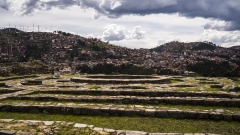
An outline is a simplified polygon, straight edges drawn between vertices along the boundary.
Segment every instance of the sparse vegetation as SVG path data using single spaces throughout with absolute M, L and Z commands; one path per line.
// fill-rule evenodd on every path
M 0 112 L 1 118 L 19 119 L 26 120 L 32 119 L 37 120 L 45 120 L 60 121 L 75 122 L 87 124 L 92 125 L 99 127 L 104 127 L 114 129 L 136 130 L 149 132 L 172 133 L 211 133 L 227 135 L 235 135 L 240 134 L 240 123 L 238 122 L 213 121 L 199 120 L 170 119 L 150 118 L 136 117 L 115 117 L 93 116 L 83 116 L 61 115 L 56 115 L 38 114 L 20 113 L 22 114 L 16 113 L 6 113 Z M 79 133 L 79 131 L 74 132 L 70 130 L 71 128 L 67 127 L 63 129 L 62 133 Z
M 53 71 L 53 69 L 52 69 L 48 66 L 40 61 L 36 60 L 34 60 L 24 63 L 20 63 L 13 66 L 12 67 L 10 71 L 12 74 L 19 75 L 24 75 L 39 74 L 51 74 Z
M 240 76 L 240 68 L 235 68 L 231 67 L 231 66 L 228 61 L 223 62 L 219 62 L 213 61 L 202 59 L 201 62 L 194 64 L 189 64 L 187 67 L 188 70 L 191 71 L 195 72 L 202 76 L 217 77 L 221 77 Z M 202 68 L 199 68 L 200 67 Z
M 177 79 L 173 79 L 169 81 L 172 83 L 176 83 L 183 82 L 182 80 Z
M 96 85 L 89 88 L 92 90 L 96 90 L 102 88 L 100 86 L 96 86 Z
M 240 79 L 236 80 L 238 81 L 234 81 L 234 84 L 237 85 L 235 86 L 240 85 Z
M 90 67 L 86 65 L 84 65 L 77 67 L 78 68 L 76 69 L 81 71 L 81 73 L 96 74 L 122 74 L 139 75 L 151 75 L 155 73 L 155 71 L 153 69 L 149 68 L 139 67 L 132 64 L 123 64 L 119 66 L 116 66 L 112 64 L 98 64 L 95 66 Z
M 198 105 L 194 105 L 194 106 L 186 104 L 182 105 L 166 104 L 162 103 L 154 104 L 125 104 L 118 102 L 120 103 L 114 103 L 114 104 L 122 106 L 124 108 L 134 108 L 135 105 L 140 105 L 145 108 L 148 108 L 150 105 L 152 108 L 159 109 L 167 110 L 178 109 L 184 111 L 189 111 L 205 112 L 203 111 L 207 112 L 216 111 L 214 110 L 220 109 L 224 110 L 223 114 L 228 114 L 235 113 L 239 111 L 240 111 L 240 108 L 236 107 L 231 107 L 213 106 L 210 105 L 208 106 L 201 105 L 203 106 Z M 42 100 L 41 103 L 42 105 L 46 105 L 53 104 L 55 105 L 59 103 L 66 105 L 68 104 L 72 104 L 77 107 L 82 105 L 93 106 L 109 105 L 112 103 L 106 102 L 97 103 L 93 102 L 72 102 L 60 100 L 56 101 L 52 100 Z M 26 104 L 33 104 L 38 105 L 39 103 L 39 101 L 35 100 L 14 100 L 8 99 L 0 102 L 0 103 L 13 104 L 17 103 Z
M 230 115 L 240 112 L 240 107 L 229 107 L 233 105 L 217 104 L 213 103 L 208 105 L 208 101 L 200 104 L 197 103 L 193 105 L 190 100 L 200 98 L 200 100 L 212 100 L 215 98 L 219 98 L 215 100 L 221 100 L 222 97 L 218 97 L 223 91 L 219 88 L 211 88 L 211 85 L 221 85 L 225 87 L 232 86 L 232 84 L 238 85 L 239 80 L 233 81 L 227 78 L 185 77 L 167 77 L 171 78 L 171 83 L 161 84 L 153 84 L 149 83 L 143 84 L 130 84 L 126 85 L 120 84 L 99 84 L 75 83 L 70 81 L 72 77 L 77 77 L 74 75 L 62 75 L 56 78 L 55 76 L 49 75 L 39 75 L 39 78 L 35 78 L 35 80 L 43 80 L 43 86 L 31 86 L 18 84 L 29 79 L 23 78 L 18 79 L 14 78 L 10 79 L 3 78 L 2 84 L 3 82 L 12 87 L 18 87 L 32 91 L 32 93 L 23 94 L 9 98 L 0 101 L 0 104 L 5 105 L 12 105 L 16 106 L 20 105 L 29 105 L 36 106 L 41 105 L 45 107 L 51 105 L 81 108 L 82 107 L 96 108 L 103 107 L 112 107 L 118 109 L 137 109 L 142 110 L 146 109 L 175 110 L 201 112 L 211 113 L 218 112 Z M 112 116 L 114 114 L 107 114 L 103 116 L 95 116 L 71 115 L 72 113 L 68 113 L 69 115 L 50 114 L 55 112 L 39 110 L 33 113 L 23 113 L 24 111 L 18 113 L 6 112 L 0 112 L 0 119 L 8 118 L 19 119 L 46 120 L 76 122 L 86 124 L 94 125 L 98 127 L 108 128 L 120 130 L 139 130 L 149 132 L 159 132 L 196 133 L 208 133 L 235 134 L 240 134 L 240 123 L 238 122 L 215 121 L 194 119 L 195 120 L 161 118 L 153 117 L 140 117 L 134 114 L 134 117 Z M 89 129 L 88 132 L 83 132 L 82 130 L 74 128 L 73 126 L 59 125 L 61 129 L 57 132 L 60 134 L 91 134 L 93 131 Z M 42 130 L 37 127 L 33 126 L 29 128 L 24 127 L 21 129 L 17 127 L 15 130 L 22 130 L 36 133 L 42 131 Z M 163 102 L 153 101 L 156 95 L 156 98 L 164 98 Z M 182 103 L 177 101 L 186 100 L 183 98 L 189 98 L 189 102 L 182 101 Z M 230 91 L 226 90 L 223 94 L 230 95 Z M 112 78 L 112 76 L 101 75 L 102 78 L 107 77 Z M 31 98 L 26 100 L 28 96 L 37 98 Z M 119 98 L 119 100 L 115 102 L 114 98 Z M 165 99 L 169 101 L 171 102 L 164 102 Z M 78 93 L 78 90 L 84 93 Z M 161 96 L 157 95 L 159 91 Z M 192 97 L 191 94 L 197 94 Z M 100 98 L 103 100 L 94 100 Z M 3 129 L 0 123 L 0 129 Z M 119 92 L 118 96 L 118 88 L 120 88 Z M 237 96 L 236 92 L 233 96 Z M 116 92 L 112 93 L 111 90 Z M 48 86 L 51 86 L 51 90 Z M 187 95 L 181 95 L 182 93 Z M 14 130 L 12 127 L 10 130 Z M 226 99 L 231 100 L 231 98 Z M 7 111 L 3 109 L 2 111 Z

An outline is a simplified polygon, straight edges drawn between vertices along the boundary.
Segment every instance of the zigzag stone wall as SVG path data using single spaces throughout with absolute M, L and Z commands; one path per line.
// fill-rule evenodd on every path
M 128 79 L 109 79 L 93 78 L 71 78 L 72 83 L 73 82 L 80 83 L 99 84 L 129 84 L 144 83 L 163 84 L 170 83 L 170 78 L 164 77 L 159 78 L 161 77 L 157 78 L 153 78 L 141 79 L 130 79 L 132 78 Z
M 119 116 L 138 116 L 149 117 L 168 118 L 189 119 L 200 119 L 215 120 L 236 121 L 240 121 L 240 113 L 232 114 L 224 114 L 213 112 L 196 112 L 192 111 L 170 110 L 159 110 L 151 109 L 137 110 L 121 108 L 112 108 L 105 106 L 107 107 L 82 107 L 60 106 L 56 106 L 48 105 L 50 106 L 38 105 L 33 105 L 35 106 L 27 105 L 10 105 L 4 104 L 6 105 L 0 105 L 0 110 L 6 112 L 20 112 L 35 113 L 39 113 L 60 114 L 65 114 L 84 115 L 88 115 Z
M 33 92 L 33 94 L 41 92 L 41 93 L 50 94 L 64 94 L 83 95 L 109 95 L 116 96 L 123 95 L 136 96 L 161 97 L 173 97 L 171 96 L 178 97 L 196 97 L 221 98 L 240 99 L 240 95 L 235 93 L 232 94 L 228 93 L 213 93 L 195 92 L 187 92 L 169 91 L 160 91 L 138 90 L 132 91 L 134 90 L 49 90 L 45 91 L 37 91 Z
M 230 99 L 210 98 L 194 98 L 188 97 L 190 98 L 168 97 L 152 97 L 148 98 L 140 97 L 104 97 L 106 98 L 96 96 L 94 97 L 74 97 L 68 98 L 70 97 L 65 97 L 43 96 L 37 96 L 39 97 L 31 96 L 21 96 L 17 97 L 12 97 L 9 99 L 20 100 L 27 100 L 46 101 L 52 100 L 55 101 L 60 101 L 79 102 L 88 102 L 107 103 L 113 103 L 132 104 L 160 104 L 158 103 L 177 105 L 187 105 L 210 106 L 214 106 L 233 107 L 240 107 L 240 99 Z

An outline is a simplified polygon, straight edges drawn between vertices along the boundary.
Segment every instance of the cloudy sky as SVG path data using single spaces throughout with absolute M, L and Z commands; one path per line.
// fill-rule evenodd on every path
M 170 41 L 192 42 L 199 41 L 210 41 L 218 45 L 226 47 L 237 45 L 240 45 L 240 4 L 239 0 L 0 0 L 0 15 L 1 19 L 0 24 L 1 28 L 8 27 L 16 27 L 22 30 L 29 31 L 37 31 L 39 25 L 41 31 L 51 31 L 59 30 L 73 33 L 88 37 L 96 37 L 114 44 L 131 48 L 151 48 Z

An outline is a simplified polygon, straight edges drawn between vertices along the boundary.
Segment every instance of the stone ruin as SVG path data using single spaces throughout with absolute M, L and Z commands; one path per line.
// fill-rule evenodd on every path
M 36 77 L 28 79 L 22 78 L 13 81 L 9 78 L 3 82 L 0 82 L 0 86 L 5 85 L 10 85 L 11 87 L 1 91 L 0 100 L 0 111 L 7 112 L 17 112 L 57 114 L 105 116 L 130 116 L 147 117 L 166 118 L 189 119 L 199 119 L 220 121 L 235 121 L 240 122 L 240 96 L 238 92 L 231 92 L 231 85 L 226 85 L 219 79 L 212 80 L 208 78 L 186 78 L 165 76 L 102 76 L 60 77 L 44 77 Z M 193 106 L 193 108 L 183 109 L 168 107 L 168 105 L 175 105 L 184 106 L 186 105 Z M 199 109 L 198 106 L 209 107 L 217 107 L 220 109 L 211 109 L 207 110 Z M 177 78 L 178 82 L 172 84 L 170 80 L 175 80 Z M 228 110 L 229 107 L 239 108 L 235 110 Z M 229 89 L 224 91 L 221 89 L 224 87 L 229 87 Z M 13 101 L 8 103 L 4 102 L 6 99 Z M 23 82 L 34 85 L 25 85 Z M 192 79 L 190 84 L 187 80 Z M 97 87 L 97 89 L 90 89 L 93 87 Z M 33 102 L 27 102 L 25 101 L 35 101 Z M 161 106 L 162 104 L 167 106 Z

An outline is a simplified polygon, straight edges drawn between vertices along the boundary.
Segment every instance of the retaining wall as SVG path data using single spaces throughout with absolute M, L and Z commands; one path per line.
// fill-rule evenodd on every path
M 1 88 L 0 93 L 4 94 L 8 93 L 12 93 L 22 91 L 22 89 L 16 90 L 2 89 Z
M 236 100 L 228 99 L 224 99 L 204 98 L 183 98 L 163 97 L 156 97 L 158 98 L 151 97 L 153 98 L 145 97 L 101 97 L 97 96 L 87 97 L 64 97 L 44 96 L 36 96 L 38 97 L 30 96 L 20 96 L 18 97 L 9 97 L 9 99 L 20 100 L 27 100 L 46 101 L 56 101 L 85 102 L 107 103 L 113 103 L 132 104 L 163 104 L 182 105 L 187 105 L 206 106 L 214 106 L 233 107 L 240 107 L 240 99 L 234 99 Z
M 84 78 L 71 78 L 72 83 L 73 82 L 79 83 L 83 83 L 100 84 L 136 84 L 147 83 L 162 84 L 166 84 L 170 83 L 170 79 L 166 78 L 162 79 L 164 78 L 154 79 L 100 79 Z
M 2 84 L 0 81 L 0 87 L 6 87 L 7 86 L 6 83 L 2 82 Z
M 156 76 L 144 75 L 108 75 L 96 76 L 93 75 L 85 77 L 88 78 L 94 78 L 98 79 L 96 78 L 101 79 L 117 79 L 115 78 L 120 79 L 155 79 L 160 77 Z
M 136 90 L 96 90 L 49 90 L 47 91 L 36 91 L 32 94 L 42 93 L 49 94 L 64 94 L 83 95 L 107 95 L 118 96 L 123 95 L 136 96 L 161 97 L 173 97 L 171 96 L 178 97 L 201 97 L 218 98 L 222 98 L 239 99 L 240 97 L 240 95 L 238 94 L 224 93 L 207 93 L 185 92 L 167 91 L 154 91 Z
M 121 108 L 99 107 L 79 107 L 59 106 L 55 106 L 31 105 L 10 105 L 4 104 L 6 105 L 0 105 L 0 111 L 9 112 L 18 112 L 35 113 L 39 113 L 60 114 L 64 114 L 85 115 L 91 115 L 118 116 L 137 116 L 150 117 L 167 118 L 188 119 L 201 119 L 214 120 L 235 121 L 240 121 L 240 112 L 239 112 L 235 114 L 222 114 L 214 112 L 196 112 L 192 111 L 170 110 L 160 110 L 150 109 L 138 110 Z
M 21 82 L 22 85 L 42 85 L 42 80 L 28 80 L 24 82 Z
M 11 77 L 1 78 L 0 81 L 13 80 L 26 78 L 39 77 L 36 75 L 25 75 L 23 76 L 17 76 Z

